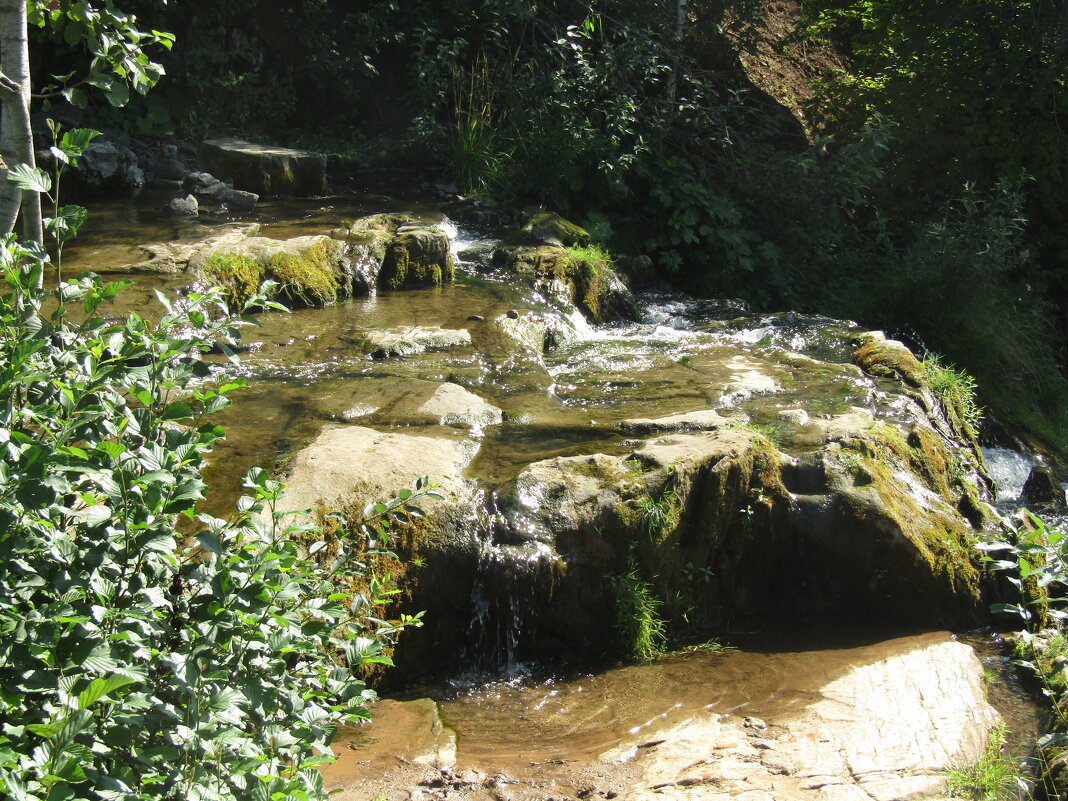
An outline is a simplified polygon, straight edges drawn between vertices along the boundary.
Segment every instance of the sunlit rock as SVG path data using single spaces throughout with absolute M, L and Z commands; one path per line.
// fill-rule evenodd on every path
M 948 769 L 974 763 L 983 754 L 989 733 L 1000 717 L 987 701 L 982 666 L 969 646 L 950 641 L 920 643 L 908 651 L 872 663 L 855 666 L 814 693 L 811 702 L 771 722 L 766 732 L 747 728 L 738 717 L 709 710 L 673 727 L 643 732 L 641 741 L 653 744 L 640 749 L 627 742 L 602 755 L 605 761 L 635 760 L 642 776 L 624 796 L 625 801 L 651 801 L 662 798 L 701 801 L 724 798 L 771 799 L 778 801 L 902 801 L 945 796 Z

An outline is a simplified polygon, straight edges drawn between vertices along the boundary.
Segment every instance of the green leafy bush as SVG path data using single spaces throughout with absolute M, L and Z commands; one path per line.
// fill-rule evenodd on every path
M 217 289 L 172 305 L 160 295 L 167 312 L 154 324 L 138 315 L 111 319 L 100 311 L 123 287 L 89 275 L 50 291 L 38 289 L 45 255 L 8 237 L 0 241 L 0 268 L 6 281 L 0 294 L 0 460 L 0 795 L 19 801 L 87 799 L 222 799 L 325 798 L 317 765 L 331 758 L 329 743 L 338 723 L 365 720 L 373 693 L 353 672 L 358 666 L 389 661 L 382 651 L 412 619 L 384 621 L 380 603 L 389 589 L 376 582 L 368 594 L 338 587 L 369 568 L 350 559 L 357 549 L 365 556 L 381 545 L 374 520 L 404 515 L 410 501 L 428 492 L 424 483 L 375 508 L 364 531 L 372 547 L 342 547 L 327 565 L 306 557 L 321 548 L 305 529 L 282 530 L 274 510 L 283 488 L 259 469 L 249 472 L 236 512 L 228 521 L 195 513 L 205 490 L 199 469 L 223 431 L 206 418 L 229 403 L 224 394 L 241 382 L 215 381 L 202 355 L 216 342 L 229 353 L 239 333 Z
M 993 538 L 977 544 L 989 566 L 1003 575 L 1016 589 L 1016 598 L 992 605 L 991 611 L 1009 616 L 1021 628 L 1010 636 L 1015 640 L 1013 664 L 1031 676 L 1048 700 L 1051 714 L 1047 723 L 1048 731 L 1037 739 L 1038 780 L 1041 787 L 1041 797 L 1059 797 L 1064 793 L 1068 779 L 1063 772 L 1063 757 L 1068 748 L 1068 689 L 1063 672 L 1065 648 L 1065 623 L 1068 619 L 1068 534 L 1051 527 L 1034 515 L 1026 511 L 1024 523 L 1001 538 Z M 1005 787 L 1009 781 L 989 748 L 987 753 L 966 780 L 974 785 L 978 779 Z M 999 798 L 1012 796 L 987 794 L 970 797 Z

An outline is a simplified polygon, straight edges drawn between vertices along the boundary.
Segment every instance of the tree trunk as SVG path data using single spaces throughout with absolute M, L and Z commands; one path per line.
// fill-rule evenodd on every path
M 669 118 L 674 118 L 677 104 L 677 91 L 679 64 L 681 57 L 681 51 L 685 32 L 687 0 L 676 0 L 676 16 L 672 40 L 671 71 L 668 78 L 667 95 L 668 109 L 667 113 Z
M 0 0 L 0 83 L 4 84 L 0 90 L 0 154 L 8 168 L 23 163 L 36 167 L 29 111 L 30 94 L 29 49 L 27 35 L 27 5 L 25 0 Z M 25 239 L 43 243 L 43 233 L 40 195 L 35 192 L 21 191 L 6 181 L 6 169 L 0 173 L 0 233 L 11 233 L 21 206 L 23 223 L 23 235 Z

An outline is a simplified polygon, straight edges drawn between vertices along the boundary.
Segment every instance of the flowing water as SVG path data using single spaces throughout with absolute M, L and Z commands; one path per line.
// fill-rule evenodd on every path
M 782 449 L 797 455 L 812 447 L 798 422 L 805 415 L 832 415 L 856 408 L 877 409 L 878 388 L 854 367 L 843 335 L 855 330 L 842 322 L 794 314 L 752 316 L 736 301 L 697 301 L 663 290 L 643 295 L 641 321 L 595 328 L 527 287 L 485 269 L 492 240 L 451 226 L 460 266 L 456 281 L 443 286 L 350 299 L 325 308 L 262 315 L 263 327 L 251 332 L 240 370 L 251 382 L 221 419 L 229 434 L 208 475 L 214 499 L 209 510 L 220 515 L 231 505 L 241 475 L 252 465 L 276 466 L 331 422 L 357 421 L 384 429 L 398 426 L 380 419 L 383 397 L 416 381 L 455 382 L 504 410 L 505 423 L 469 434 L 479 448 L 468 475 L 483 487 L 487 520 L 472 521 L 484 564 L 472 595 L 471 640 L 481 644 L 472 655 L 473 668 L 506 668 L 503 677 L 487 681 L 487 674 L 427 691 L 441 702 L 441 715 L 459 736 L 459 762 L 519 774 L 532 763 L 586 761 L 656 721 L 678 719 L 695 709 L 712 708 L 733 714 L 773 717 L 807 701 L 814 689 L 850 666 L 902 648 L 904 642 L 864 633 L 772 637 L 732 652 L 683 654 L 649 666 L 620 668 L 569 678 L 549 678 L 516 662 L 516 640 L 529 604 L 518 581 L 508 585 L 509 569 L 537 569 L 544 557 L 535 544 L 504 546 L 491 542 L 494 492 L 532 462 L 551 457 L 593 453 L 627 454 L 634 445 L 615 425 L 621 421 L 712 408 L 742 425 L 762 427 Z M 137 244 L 203 237 L 218 220 L 173 223 L 154 212 L 167 198 L 144 196 L 137 202 L 101 204 L 66 255 L 65 273 L 140 261 Z M 264 203 L 255 211 L 264 235 L 281 238 L 326 232 L 361 215 L 412 208 L 381 196 Z M 468 330 L 471 346 L 380 361 L 371 360 L 355 343 L 369 331 L 414 325 Z M 556 346 L 545 351 L 504 342 L 488 322 L 513 310 L 551 319 Z M 402 753 L 396 725 L 386 704 L 371 729 L 346 735 L 366 761 L 375 760 L 375 741 L 384 755 Z M 145 312 L 154 301 L 150 290 L 181 291 L 185 277 L 141 277 L 123 299 L 124 307 Z M 1028 465 L 1006 453 L 989 453 L 1006 504 L 1018 495 Z M 811 369 L 815 359 L 832 366 L 821 374 Z M 497 654 L 495 664 L 477 664 L 486 652 Z

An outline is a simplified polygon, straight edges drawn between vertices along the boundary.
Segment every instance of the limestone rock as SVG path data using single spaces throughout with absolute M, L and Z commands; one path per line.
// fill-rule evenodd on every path
M 403 225 L 398 228 L 386 247 L 378 283 L 382 288 L 399 289 L 415 286 L 436 285 L 453 278 L 454 265 L 449 238 L 443 230 L 436 226 Z
M 377 288 L 395 289 L 438 284 L 453 277 L 454 265 L 449 237 L 436 220 L 411 214 L 391 213 L 372 215 L 358 219 L 341 228 L 334 230 L 331 235 L 349 242 L 356 260 L 362 265 L 358 271 L 368 292 Z
M 199 204 L 195 196 L 188 194 L 183 198 L 177 197 L 168 202 L 164 209 L 165 213 L 173 217 L 196 217 L 199 212 Z
M 576 332 L 573 326 L 559 314 L 544 312 L 527 312 L 521 313 L 515 310 L 509 311 L 491 320 L 492 330 L 498 337 L 498 341 L 508 342 L 512 348 L 517 347 L 532 355 L 540 355 L 576 339 Z
M 139 248 L 145 259 L 141 261 L 126 265 L 115 264 L 111 269 L 115 272 L 136 272 L 166 274 L 173 274 L 188 271 L 191 261 L 205 257 L 215 250 L 232 250 L 240 247 L 259 232 L 260 226 L 256 223 L 246 223 L 213 229 L 211 234 L 202 240 L 167 242 L 143 245 Z
M 144 173 L 138 166 L 137 156 L 123 140 L 102 137 L 93 140 L 78 159 L 78 165 L 73 172 L 77 182 L 90 190 L 127 191 L 140 188 L 144 183 Z
M 262 145 L 235 138 L 220 138 L 203 141 L 199 156 L 208 171 L 233 185 L 237 189 L 261 195 L 281 195 L 285 194 L 316 195 L 326 191 L 326 157 L 322 154 L 276 146 Z
M 477 429 L 501 423 L 503 416 L 501 410 L 455 383 L 443 383 L 435 387 L 405 392 L 377 414 L 376 418 L 385 423 L 398 423 L 416 425 L 439 425 L 458 428 Z
M 492 267 L 512 273 L 527 281 L 536 289 L 566 303 L 571 303 L 580 308 L 587 317 L 596 322 L 637 319 L 637 305 L 632 293 L 610 264 L 598 265 L 577 262 L 567 249 L 555 244 L 534 246 L 502 247 L 493 252 Z
M 739 734 L 746 728 L 732 716 L 707 711 L 667 730 L 641 733 L 643 738 L 659 744 L 635 751 L 629 741 L 602 756 L 607 761 L 636 757 L 643 776 L 624 797 L 625 801 L 643 801 L 676 797 L 699 801 L 723 798 L 771 798 L 777 801 L 904 801 L 941 796 L 945 791 L 947 769 L 976 761 L 983 752 L 987 737 L 999 717 L 986 700 L 981 665 L 969 646 L 927 635 L 906 652 L 854 668 L 817 691 L 814 702 L 771 723 L 772 738 L 759 741 Z
M 351 420 L 357 419 L 385 425 L 441 426 L 474 430 L 501 423 L 503 415 L 500 409 L 455 383 L 406 380 L 402 382 L 384 380 L 370 381 L 346 382 L 345 388 L 318 402 L 318 408 L 330 416 Z
M 196 197 L 203 204 L 225 210 L 236 212 L 245 212 L 250 211 L 258 204 L 259 196 L 254 193 L 233 189 L 210 174 L 201 172 L 188 175 L 183 183 L 183 190 Z
M 889 339 L 880 331 L 873 331 L 861 335 L 858 339 L 858 348 L 855 355 L 856 362 L 864 371 L 872 375 L 897 378 L 916 388 L 922 387 L 925 379 L 923 366 L 906 346 L 898 341 Z
M 362 426 L 350 425 L 325 429 L 308 445 L 297 453 L 289 467 L 286 482 L 286 496 L 282 502 L 281 511 L 309 510 L 321 501 L 328 507 L 351 504 L 355 487 L 359 487 L 377 499 L 408 486 L 424 474 L 440 487 L 439 491 L 453 502 L 467 494 L 466 484 L 460 476 L 474 453 L 469 443 L 457 438 L 381 432 Z
M 440 351 L 471 346 L 471 333 L 465 329 L 446 329 L 436 326 L 406 326 L 377 331 L 366 332 L 354 343 L 372 358 L 376 360 L 414 355 L 430 351 Z
M 730 421 L 713 410 L 699 410 L 692 412 L 675 414 L 656 419 L 640 418 L 624 420 L 619 423 L 618 427 L 624 434 L 647 434 L 657 432 L 673 432 L 707 430 L 715 430 L 726 427 Z
M 558 214 L 541 208 L 527 208 L 520 213 L 516 229 L 512 235 L 513 240 L 517 239 L 525 244 L 538 246 L 545 245 L 554 245 L 559 247 L 586 246 L 590 244 L 590 235 L 585 229 L 567 220 Z

